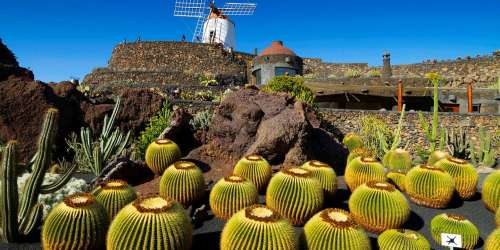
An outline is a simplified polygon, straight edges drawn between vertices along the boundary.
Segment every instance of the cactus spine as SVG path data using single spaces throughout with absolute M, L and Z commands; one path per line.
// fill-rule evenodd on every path
M 450 157 L 450 156 L 447 152 L 439 150 L 434 150 L 436 151 L 431 152 L 429 156 L 427 161 L 427 165 L 433 165 L 440 160 L 443 159 Z
M 387 229 L 399 228 L 406 222 L 410 215 L 410 209 L 407 201 L 403 194 L 392 185 L 386 182 L 371 181 L 360 186 L 353 192 L 348 202 L 349 208 L 355 221 L 360 224 L 369 231 L 379 233 Z
M 408 172 L 406 176 L 406 191 L 413 202 L 419 205 L 434 208 L 445 208 L 453 196 L 454 188 L 454 182 L 452 177 L 445 171 L 439 167 L 427 165 L 419 165 Z
M 270 165 L 263 157 L 258 155 L 253 154 L 244 157 L 238 161 L 233 170 L 233 174 L 243 177 L 253 182 L 256 186 L 259 192 L 265 190 L 266 187 L 272 175 L 272 169 Z
M 222 219 L 227 220 L 234 214 L 245 207 L 258 203 L 259 194 L 255 185 L 251 181 L 247 180 L 242 177 L 234 175 L 231 175 L 220 180 L 214 185 L 210 194 L 209 201 L 211 209 L 215 216 Z
M 92 193 L 95 197 L 98 202 L 102 204 L 107 211 L 109 218 L 112 219 L 118 212 L 121 209 L 126 205 L 136 199 L 137 197 L 135 190 L 129 185 L 125 181 L 119 180 L 110 180 L 106 182 L 99 185 Z
M 335 208 L 328 208 L 314 215 L 305 225 L 302 237 L 303 239 L 302 243 L 304 249 L 327 250 L 367 250 L 371 249 L 369 238 L 362 228 L 355 222 L 347 211 Z
M 266 204 L 271 208 L 275 209 L 279 213 L 290 220 L 293 225 L 302 225 L 313 215 L 322 208 L 324 200 L 323 189 L 322 191 L 321 184 L 316 179 L 312 178 L 310 171 L 300 168 L 288 168 L 281 171 L 272 178 L 267 189 L 266 196 Z
M 496 228 L 487 238 L 485 244 L 485 250 L 496 250 L 500 249 L 500 228 Z
M 324 192 L 326 197 L 331 197 L 335 194 L 337 187 L 336 173 L 332 167 L 327 164 L 320 161 L 313 160 L 307 162 L 302 165 L 302 169 L 303 168 L 311 172 L 311 176 L 319 181 Z
M 282 218 L 278 212 L 270 208 L 263 205 L 254 205 L 241 210 L 231 217 L 224 227 L 221 236 L 220 250 L 252 250 L 256 249 L 265 250 L 293 250 L 297 249 L 298 245 L 294 229 L 286 219 Z
M 495 170 L 487 176 L 483 183 L 482 191 L 482 195 L 483 201 L 484 202 L 487 209 L 494 212 L 500 207 L 500 170 Z
M 461 159 L 451 157 L 443 159 L 435 163 L 435 166 L 441 167 L 446 171 L 453 177 L 455 184 L 455 189 L 459 195 L 463 199 L 470 199 L 476 192 L 476 188 L 479 178 L 478 174 L 472 165 Z
M 412 162 L 411 157 L 409 152 L 401 148 L 396 148 L 398 149 L 390 150 L 384 155 L 383 160 L 383 165 L 391 171 L 398 171 L 404 173 L 405 173 L 410 170 L 412 166 Z
M 138 199 L 123 208 L 116 216 L 109 228 L 106 241 L 107 250 L 142 249 L 160 250 L 175 249 L 190 249 L 192 242 L 192 226 L 189 218 L 186 212 L 179 203 L 169 198 L 164 198 L 157 196 L 153 196 Z
M 464 249 L 473 249 L 477 243 L 479 239 L 479 232 L 476 226 L 468 220 L 462 216 L 454 214 L 439 214 L 432 219 L 430 228 L 431 234 L 435 241 L 439 244 L 441 243 L 441 233 L 461 234 L 462 238 L 462 244 Z
M 349 151 L 351 151 L 356 148 L 362 147 L 363 146 L 363 142 L 361 137 L 358 135 L 354 133 L 347 133 L 344 137 L 342 141 L 343 144 L 347 147 Z
M 348 157 L 346 163 L 348 164 L 354 159 L 358 157 L 371 157 L 371 155 L 367 149 L 362 147 L 358 148 L 356 148 L 349 152 Z
M 495 219 L 497 227 L 500 227 L 500 206 L 499 209 L 498 207 L 495 215 Z
M 160 183 L 160 196 L 169 197 L 177 201 L 186 207 L 191 205 L 202 198 L 205 191 L 205 183 L 203 175 L 201 171 L 194 163 L 187 161 L 177 161 L 168 168 L 166 169 L 161 178 Z
M 145 159 L 147 165 L 155 174 L 160 175 L 173 163 L 178 160 L 181 156 L 181 151 L 176 143 L 168 139 L 158 139 L 150 144 L 146 150 Z
M 387 179 L 391 181 L 398 189 L 404 192 L 406 189 L 406 176 L 404 173 L 396 171 L 392 171 L 392 172 L 387 173 Z
M 345 177 L 345 181 L 350 190 L 353 191 L 360 185 L 369 181 L 385 181 L 385 173 L 384 168 L 380 162 L 375 159 L 371 157 L 359 157 L 354 159 L 347 165 L 344 176 Z
M 410 250 L 430 250 L 430 244 L 426 238 L 422 235 L 412 230 L 404 229 L 390 229 L 385 231 L 379 236 L 377 240 L 380 250 L 397 250 L 401 249 Z
M 71 249 L 75 250 L 86 249 L 100 249 L 104 247 L 106 233 L 109 223 L 109 219 L 105 209 L 101 204 L 97 202 L 93 196 L 87 193 L 79 193 L 67 197 L 50 212 L 46 219 L 42 228 L 42 244 L 44 249 L 49 250 Z

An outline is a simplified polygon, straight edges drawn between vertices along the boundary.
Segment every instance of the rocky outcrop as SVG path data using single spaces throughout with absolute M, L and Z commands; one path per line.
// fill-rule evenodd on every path
M 28 81 L 33 81 L 34 79 L 33 73 L 30 70 L 20 67 L 14 54 L 0 39 L 0 81 L 6 80 L 10 78 L 21 78 Z

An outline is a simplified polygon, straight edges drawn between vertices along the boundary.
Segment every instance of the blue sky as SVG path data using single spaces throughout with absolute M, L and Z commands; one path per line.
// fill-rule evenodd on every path
M 255 48 L 262 50 L 273 40 L 282 40 L 299 55 L 305 57 L 321 57 L 324 61 L 339 62 L 366 62 L 372 65 L 381 65 L 381 54 L 386 50 L 391 51 L 393 64 L 412 63 L 428 59 L 451 59 L 468 55 L 488 54 L 500 47 L 500 2 L 496 0 L 478 0 L 472 1 L 454 0 L 385 1 L 285 0 L 257 0 L 258 6 L 255 16 L 235 18 L 238 50 L 250 52 Z M 22 65 L 33 70 L 36 78 L 45 81 L 62 81 L 72 76 L 81 78 L 95 67 L 105 66 L 115 45 L 124 39 L 133 40 L 140 36 L 142 40 L 179 40 L 183 33 L 189 36 L 194 26 L 192 20 L 172 16 L 174 0 L 54 0 L 47 1 L 35 0 L 2 0 L 0 7 L 0 37 L 14 51 Z

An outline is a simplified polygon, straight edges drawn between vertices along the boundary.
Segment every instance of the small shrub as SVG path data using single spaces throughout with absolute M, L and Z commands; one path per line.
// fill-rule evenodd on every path
M 368 77 L 381 77 L 381 72 L 378 70 L 371 70 L 367 72 Z
M 344 77 L 349 78 L 358 78 L 362 76 L 362 74 L 359 70 L 355 69 L 349 69 L 344 73 Z
M 136 144 L 137 148 L 137 154 L 139 159 L 143 159 L 147 148 L 151 142 L 155 141 L 165 128 L 169 126 L 172 113 L 171 105 L 167 102 L 164 102 L 162 108 L 155 116 L 151 118 L 148 125 L 145 130 L 141 132 L 141 135 Z
M 302 101 L 306 103 L 314 106 L 314 101 L 315 97 L 313 92 L 309 88 L 304 85 L 304 80 L 302 77 L 292 76 L 276 76 L 268 82 L 262 89 L 262 91 L 271 93 L 276 92 L 284 92 L 289 94 L 298 100 Z
M 193 118 L 190 122 L 190 125 L 196 130 L 208 130 L 209 126 L 210 127 L 212 120 L 213 113 L 211 111 L 205 110 L 206 111 L 201 111 L 195 114 Z
M 211 90 L 201 90 L 203 91 L 199 91 L 195 92 L 194 97 L 195 100 L 208 101 L 213 101 L 216 97 Z
M 392 145 L 395 138 L 391 128 L 386 124 L 384 120 L 372 115 L 361 118 L 361 129 L 360 134 L 362 137 L 365 144 L 366 149 L 374 156 L 380 159 L 382 159 L 385 153 L 383 147 L 380 145 Z M 386 142 L 381 141 L 382 139 Z

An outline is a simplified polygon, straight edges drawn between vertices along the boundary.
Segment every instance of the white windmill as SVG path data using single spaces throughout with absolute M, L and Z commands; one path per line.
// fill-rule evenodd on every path
M 215 1 L 203 0 L 176 0 L 174 8 L 174 16 L 197 18 L 197 23 L 192 40 L 193 42 L 214 43 L 220 43 L 227 49 L 236 49 L 235 23 L 228 18 L 230 16 L 246 16 L 253 15 L 257 5 L 254 3 L 244 2 L 237 2 L 225 3 L 223 7 L 221 8 L 216 7 Z

